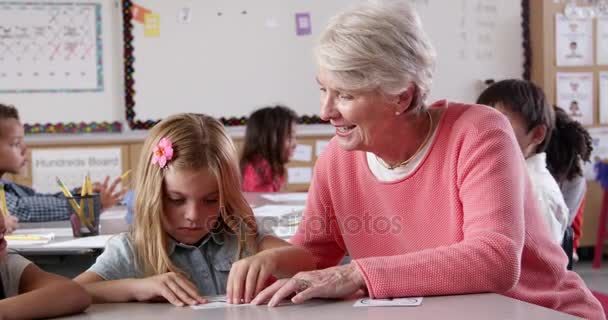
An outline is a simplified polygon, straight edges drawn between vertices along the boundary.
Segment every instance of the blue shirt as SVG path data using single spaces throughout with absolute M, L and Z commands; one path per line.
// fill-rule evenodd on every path
M 237 259 L 238 240 L 236 235 L 226 232 L 212 233 L 203 240 L 200 245 L 195 246 L 179 243 L 171 239 L 169 245 L 168 255 L 175 266 L 184 272 L 198 289 L 200 294 L 205 296 L 214 295 L 222 295 L 226 293 L 227 280 L 231 266 Z M 128 233 L 122 233 L 109 240 L 104 251 L 97 259 L 95 263 L 88 271 L 95 273 L 105 280 L 114 280 L 132 278 L 144 278 L 143 268 L 137 266 L 132 244 Z M 255 240 L 259 244 L 266 234 L 260 232 Z
M 0 181 L 0 187 L 4 188 L 6 197 L 7 207 L 11 215 L 18 217 L 20 222 L 43 222 L 50 221 L 69 220 L 70 216 L 72 212 L 65 197 L 62 193 L 48 194 L 38 193 L 30 188 L 4 179 Z

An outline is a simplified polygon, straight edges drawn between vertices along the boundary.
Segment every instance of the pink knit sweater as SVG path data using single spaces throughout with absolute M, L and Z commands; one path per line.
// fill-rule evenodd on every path
M 561 248 L 552 242 L 535 200 L 522 156 L 509 123 L 501 114 L 487 107 L 450 103 L 440 121 L 436 138 L 428 153 L 417 169 L 399 182 L 379 182 L 369 170 L 364 152 L 349 152 L 341 150 L 334 138 L 317 162 L 302 223 L 292 242 L 308 248 L 315 255 L 319 269 L 336 265 L 346 252 L 362 271 L 370 296 L 378 298 L 409 296 L 424 296 L 487 292 L 493 292 L 589 319 L 605 319 L 602 308 L 577 274 L 566 269 L 567 258 Z M 445 107 L 446 101 L 436 103 L 433 107 Z

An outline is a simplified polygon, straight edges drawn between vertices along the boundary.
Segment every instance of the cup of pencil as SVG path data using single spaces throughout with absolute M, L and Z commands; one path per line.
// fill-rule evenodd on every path
M 99 218 L 101 211 L 101 203 L 99 194 L 92 194 L 83 196 L 75 195 L 70 198 L 66 198 L 70 206 L 72 212 L 70 219 L 72 229 L 74 237 L 82 237 L 98 235 L 99 233 Z M 74 203 L 80 204 L 76 207 L 72 205 Z
M 56 179 L 58 185 L 65 196 L 66 200 L 71 211 L 70 221 L 74 237 L 81 237 L 99 235 L 99 217 L 102 211 L 100 195 L 97 193 L 93 193 L 90 177 L 87 175 L 83 184 L 79 195 L 73 195 L 69 189 L 64 185 L 58 177 Z

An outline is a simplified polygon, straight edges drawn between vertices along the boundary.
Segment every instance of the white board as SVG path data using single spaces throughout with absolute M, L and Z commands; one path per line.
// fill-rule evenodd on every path
M 145 36 L 144 24 L 134 22 L 135 111 L 137 120 L 158 119 L 179 111 L 203 112 L 217 117 L 246 116 L 253 110 L 264 105 L 282 103 L 296 110 L 300 115 L 319 114 L 319 92 L 315 81 L 316 69 L 312 54 L 313 43 L 330 17 L 355 1 L 349 0 L 321 0 L 299 1 L 272 0 L 244 1 L 136 0 L 135 3 L 160 16 L 159 36 Z M 412 0 L 418 9 L 425 29 L 437 51 L 437 66 L 430 100 L 445 98 L 466 102 L 474 102 L 481 90 L 481 80 L 488 79 L 521 78 L 523 71 L 521 1 L 487 0 Z M 296 14 L 310 14 L 310 25 L 311 35 L 297 35 Z
M 120 18 L 121 12 L 117 0 L 42 0 L 36 1 L 24 0 L 12 1 L 0 1 L 0 59 L 6 59 L 0 62 L 0 103 L 11 104 L 19 109 L 21 120 L 25 123 L 112 122 L 124 119 L 124 93 L 122 81 L 122 23 Z M 6 37 L 1 37 L 7 28 L 11 31 L 5 33 Z

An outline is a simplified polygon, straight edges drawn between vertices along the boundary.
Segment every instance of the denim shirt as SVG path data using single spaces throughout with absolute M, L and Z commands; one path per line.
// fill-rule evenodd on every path
M 168 251 L 169 257 L 176 267 L 183 271 L 197 287 L 201 295 L 225 295 L 229 271 L 233 262 L 237 259 L 236 255 L 238 246 L 238 240 L 236 235 L 226 232 L 209 234 L 198 246 L 187 245 L 170 240 Z M 95 263 L 88 271 L 93 272 L 106 280 L 113 280 L 129 278 L 144 278 L 143 269 L 138 267 L 133 251 L 133 247 L 127 233 L 123 233 L 111 238 L 108 242 L 104 251 L 97 259 Z M 256 238 L 258 244 L 266 234 L 262 233 Z

